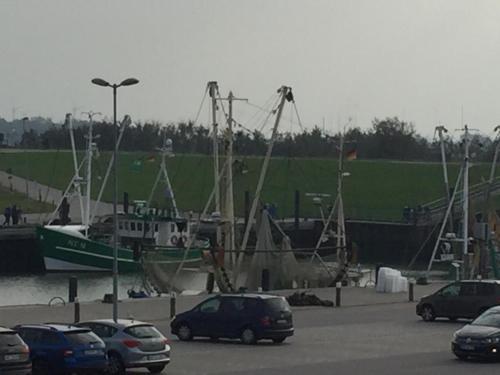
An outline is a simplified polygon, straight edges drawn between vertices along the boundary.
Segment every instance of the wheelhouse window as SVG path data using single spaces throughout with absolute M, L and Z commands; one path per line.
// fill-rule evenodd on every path
M 137 225 L 137 230 L 142 232 L 143 228 L 142 222 L 138 222 Z
M 135 222 L 131 222 L 130 225 L 130 227 L 131 231 L 135 231 L 136 229 L 136 227 Z

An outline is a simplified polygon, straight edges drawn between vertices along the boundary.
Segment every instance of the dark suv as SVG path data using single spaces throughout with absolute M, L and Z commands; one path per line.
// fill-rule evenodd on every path
M 198 305 L 191 310 L 177 315 L 171 323 L 171 331 L 183 341 L 190 340 L 194 337 L 227 338 L 239 338 L 244 344 L 253 344 L 262 339 L 270 339 L 277 343 L 281 343 L 289 336 L 293 335 L 294 331 L 292 320 L 292 313 L 285 298 L 278 296 L 254 294 L 220 295 L 208 299 Z
M 437 317 L 445 317 L 454 320 L 458 318 L 474 318 L 491 307 L 500 304 L 500 282 L 495 280 L 465 280 L 452 283 L 442 288 L 433 294 L 422 298 L 416 306 L 416 313 L 421 316 L 424 321 L 432 321 Z
M 31 374 L 31 362 L 29 356 L 29 349 L 28 347 L 15 331 L 6 328 L 0 327 L 0 374 L 11 375 L 26 375 Z
M 33 372 L 36 374 L 56 374 L 81 373 L 96 374 L 103 373 L 107 368 L 107 359 L 104 342 L 87 328 L 83 328 L 70 325 L 58 324 L 34 324 L 32 325 L 19 325 L 14 328 L 25 342 L 29 345 L 33 364 Z

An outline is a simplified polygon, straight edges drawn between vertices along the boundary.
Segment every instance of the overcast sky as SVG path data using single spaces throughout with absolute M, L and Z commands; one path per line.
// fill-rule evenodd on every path
M 134 120 L 156 120 L 168 122 L 195 118 L 207 81 L 217 80 L 224 96 L 230 89 L 238 96 L 249 98 L 252 104 L 263 105 L 283 83 L 292 87 L 301 119 L 305 126 L 320 125 L 333 132 L 351 116 L 356 125 L 367 129 L 374 117 L 396 116 L 414 123 L 421 134 L 431 136 L 438 122 L 453 130 L 461 126 L 462 106 L 464 122 L 488 135 L 500 121 L 500 1 L 465 0 L 344 0 L 231 0 L 113 1 L 91 0 L 78 1 L 58 0 L 0 0 L 0 116 L 11 120 L 15 107 L 17 117 L 40 115 L 61 120 L 66 112 L 92 110 L 112 115 L 111 90 L 91 85 L 90 80 L 97 76 L 116 83 L 127 77 L 136 77 L 141 81 L 139 85 L 119 89 L 119 117 L 128 112 Z M 257 109 L 240 102 L 235 108 L 237 120 L 246 124 Z M 291 112 L 285 109 L 284 129 L 289 129 Z M 202 111 L 201 121 L 206 122 L 208 116 Z

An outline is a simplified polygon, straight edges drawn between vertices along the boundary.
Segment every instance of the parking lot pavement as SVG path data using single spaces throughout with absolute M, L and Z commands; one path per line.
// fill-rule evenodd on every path
M 192 342 L 179 342 L 176 338 L 172 338 L 172 362 L 163 373 L 182 375 L 201 374 L 347 374 L 454 374 L 490 374 L 500 370 L 500 363 L 463 362 L 455 359 L 450 350 L 450 341 L 453 332 L 467 322 L 451 322 L 444 320 L 426 324 L 415 316 L 415 303 L 396 303 L 372 306 L 359 306 L 340 308 L 304 308 L 294 309 L 294 315 L 296 334 L 282 345 L 275 345 L 264 342 L 255 346 L 244 346 L 235 341 L 212 342 L 208 340 L 199 340 Z M 170 338 L 168 322 L 159 320 L 158 326 Z

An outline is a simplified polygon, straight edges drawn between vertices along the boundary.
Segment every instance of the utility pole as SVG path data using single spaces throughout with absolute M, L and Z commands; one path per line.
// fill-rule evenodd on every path
M 341 267 L 346 263 L 346 245 L 345 226 L 343 204 L 342 192 L 343 184 L 343 165 L 344 143 L 344 132 L 340 132 L 340 137 L 339 158 L 338 165 L 338 175 L 337 198 L 337 235 L 336 233 L 337 258 L 341 264 L 338 265 Z
M 218 127 L 216 115 L 217 109 L 217 103 L 218 85 L 216 81 L 211 81 L 207 84 L 212 103 L 212 111 L 213 143 L 214 183 L 215 185 L 215 211 L 220 215 L 221 211 L 220 194 L 220 188 L 218 183 L 217 183 L 219 175 L 219 162 L 218 139 Z M 221 238 L 222 236 L 220 227 L 217 223 L 216 230 L 216 239 L 217 245 L 221 245 Z

